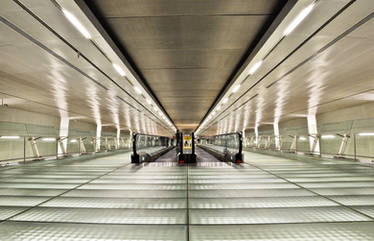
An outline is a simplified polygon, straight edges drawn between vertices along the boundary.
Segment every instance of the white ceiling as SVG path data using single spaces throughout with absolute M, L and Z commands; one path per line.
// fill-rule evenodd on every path
M 61 10 L 52 1 L 38 0 L 25 0 L 17 2 L 9 0 L 0 1 L 0 92 L 5 104 L 11 107 L 49 114 L 64 117 L 84 117 L 85 121 L 99 124 L 116 126 L 122 129 L 130 129 L 137 132 L 164 135 L 171 135 L 175 132 L 174 127 L 160 106 L 137 79 L 136 75 L 128 64 L 113 46 L 111 42 L 101 34 L 89 20 L 72 1 L 62 1 L 61 7 L 68 10 L 76 16 L 91 34 L 92 38 L 87 39 L 70 23 Z M 113 67 L 112 63 L 119 65 L 126 73 L 126 77 L 122 77 Z M 135 86 L 141 90 L 142 94 L 136 93 Z
M 199 134 L 208 135 L 232 132 L 255 127 L 297 117 L 317 114 L 373 101 L 372 94 L 374 87 L 374 19 L 374 1 L 368 0 L 359 1 L 339 0 L 328 1 L 319 0 L 312 11 L 294 31 L 283 39 L 265 59 L 259 69 L 252 75 L 248 76 L 248 69 L 255 63 L 264 58 L 269 51 L 280 39 L 287 24 L 281 24 L 266 41 L 268 41 L 252 56 L 248 66 L 239 73 L 236 80 L 215 105 L 214 110 L 220 105 L 221 109 L 214 114 L 210 111 L 211 118 L 205 120 Z M 296 4 L 290 13 L 290 18 L 286 17 L 283 21 L 288 22 L 311 2 L 304 1 L 303 6 Z M 241 86 L 237 93 L 232 93 L 232 89 L 241 82 Z M 225 104 L 221 102 L 228 96 L 229 101 Z

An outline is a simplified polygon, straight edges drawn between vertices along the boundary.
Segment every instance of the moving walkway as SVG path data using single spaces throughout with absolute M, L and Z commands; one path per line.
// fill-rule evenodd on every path
M 233 133 L 213 136 L 207 137 L 201 137 L 198 142 L 200 147 L 213 155 L 217 158 L 222 161 L 229 162 L 233 162 L 239 164 L 243 162 L 243 155 L 242 151 L 243 147 L 242 141 L 243 142 L 241 133 L 237 132 L 238 133 Z
M 137 133 L 133 135 L 133 146 L 132 148 L 133 152 L 131 156 L 131 162 L 138 164 L 144 162 L 150 162 L 155 160 L 165 153 L 169 151 L 174 148 L 172 139 L 168 137 L 142 134 Z

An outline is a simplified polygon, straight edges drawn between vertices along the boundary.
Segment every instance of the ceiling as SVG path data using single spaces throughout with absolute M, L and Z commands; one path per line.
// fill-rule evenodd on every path
M 233 86 L 241 84 L 240 88 L 236 93 L 232 93 L 232 88 L 227 88 L 213 109 L 220 106 L 221 110 L 210 114 L 210 118 L 205 120 L 204 127 L 200 129 L 200 134 L 210 135 L 220 133 L 225 133 L 263 126 L 294 118 L 302 118 L 339 109 L 366 103 L 373 101 L 374 87 L 374 2 L 370 0 L 354 1 L 344 0 L 318 1 L 310 14 L 291 34 L 286 36 L 275 46 L 280 37 L 276 31 L 269 39 L 272 44 L 263 46 L 253 58 L 252 63 L 263 59 L 263 63 L 256 73 L 252 75 L 248 75 L 246 70 L 238 74 Z M 221 99 L 228 97 L 229 101 L 224 104 Z M 285 31 L 281 23 L 278 30 Z
M 162 108 L 137 80 L 138 77 L 109 40 L 100 34 L 76 5 L 69 6 L 75 2 L 59 1 L 63 6 L 54 1 L 36 0 L 25 0 L 19 1 L 5 0 L 0 2 L 0 99 L 10 107 L 67 118 L 78 119 L 100 125 L 143 133 L 166 135 L 172 135 L 175 131 L 172 124 L 164 114 Z M 87 40 L 68 20 L 61 9 L 69 9 L 85 26 L 92 36 Z M 121 76 L 113 67 L 114 62 L 126 72 L 126 77 Z
M 181 130 L 193 130 L 198 126 L 198 134 L 209 135 L 236 131 L 267 125 L 294 118 L 300 118 L 373 101 L 374 91 L 374 1 L 370 0 L 305 0 L 301 1 L 251 0 L 222 1 L 216 0 L 113 0 L 109 1 L 87 0 L 66 1 L 62 0 L 1 0 L 0 5 L 0 98 L 10 107 L 62 117 L 67 117 L 138 132 L 171 136 L 175 131 L 174 123 Z M 284 35 L 285 30 L 300 12 L 315 1 L 314 9 L 290 34 Z M 62 10 L 66 9 L 75 15 L 91 35 L 90 39 L 85 38 L 67 19 Z M 262 60 L 262 64 L 256 72 L 249 75 L 249 69 Z M 126 76 L 120 75 L 113 67 L 115 63 L 124 70 Z
M 183 131 L 195 130 L 221 91 L 256 44 L 267 28 L 287 1 L 283 0 L 237 0 L 233 1 L 221 0 L 113 0 L 109 1 L 93 0 L 84 1 L 137 71 L 144 81 L 154 93 L 178 128 Z M 82 5 L 84 0 L 77 0 Z

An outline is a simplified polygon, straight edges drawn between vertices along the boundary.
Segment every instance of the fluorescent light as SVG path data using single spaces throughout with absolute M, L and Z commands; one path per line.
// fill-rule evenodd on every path
M 360 133 L 357 135 L 362 136 L 374 136 L 374 133 Z
M 126 76 L 126 74 L 121 67 L 120 67 L 116 64 L 113 63 L 112 65 L 113 67 L 120 75 L 120 76 L 124 77 L 122 76 Z
M 150 99 L 145 100 L 148 102 L 146 103 L 150 105 L 152 103 Z
M 251 67 L 248 73 L 250 75 L 254 74 L 262 64 L 263 62 L 262 60 L 258 62 Z
M 302 137 L 299 137 L 300 142 L 301 141 L 305 141 L 306 139 L 307 138 L 300 136 Z
M 223 99 L 222 103 L 224 103 L 224 104 L 228 102 L 228 98 L 227 97 Z
M 291 23 L 285 30 L 283 34 L 285 35 L 285 36 L 290 34 L 304 19 L 312 10 L 314 6 L 314 2 L 313 4 L 311 4 L 307 7 L 303 9 L 300 13 Z
M 71 141 L 70 139 L 70 143 L 76 143 L 78 141 L 76 139 L 72 139 Z
M 218 105 L 216 109 L 217 111 L 221 109 L 221 108 L 220 104 L 219 107 Z
M 56 141 L 56 138 L 51 138 L 45 137 L 47 138 L 43 138 L 40 140 L 47 142 L 52 142 Z
M 135 86 L 134 89 L 138 94 L 142 94 L 142 92 L 139 88 Z
M 91 39 L 91 35 L 90 34 L 87 30 L 79 21 L 75 16 L 68 11 L 64 9 L 62 10 L 67 19 L 71 22 L 76 29 L 87 39 Z
M 333 135 L 322 135 L 321 138 L 324 139 L 332 139 L 336 137 Z
M 20 136 L 1 136 L 0 139 L 20 139 Z
M 237 92 L 239 90 L 240 86 L 241 85 L 236 85 L 232 90 L 233 93 Z

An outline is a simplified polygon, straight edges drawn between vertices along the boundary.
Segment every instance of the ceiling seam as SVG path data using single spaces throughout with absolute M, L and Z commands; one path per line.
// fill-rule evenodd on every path
M 74 0 L 77 5 L 90 20 L 100 33 L 105 35 L 109 38 L 111 42 L 120 53 L 119 57 L 123 62 L 123 58 L 131 68 L 130 72 L 134 72 L 138 78 L 136 78 L 138 82 L 153 99 L 159 106 L 164 113 L 173 125 L 177 128 L 174 121 L 170 116 L 155 94 L 146 80 L 140 71 L 135 64 L 135 63 L 124 47 L 119 42 L 115 34 L 110 32 L 112 31 L 109 26 L 98 18 L 94 13 L 98 12 L 95 8 L 89 7 L 85 0 Z M 106 26 L 105 30 L 103 26 Z M 112 51 L 116 52 L 115 50 Z
M 137 99 L 133 97 L 122 87 L 116 82 L 112 79 L 104 72 L 76 48 L 50 27 L 42 20 L 30 10 L 20 2 L 17 0 L 12 0 L 41 24 L 54 34 L 58 38 L 61 40 L 77 53 L 96 69 L 106 77 L 119 88 L 124 92 L 137 103 L 141 106 L 159 121 L 155 121 L 161 126 L 163 126 L 162 121 L 159 117 L 155 115 L 150 111 L 141 103 Z M 83 75 L 88 78 L 96 84 L 108 91 L 109 89 L 98 81 L 91 77 L 75 66 L 62 57 L 57 54 L 40 42 L 32 37 L 16 26 L 0 16 L 0 20 L 3 19 L 11 25 L 10 27 L 34 43 L 65 63 L 66 64 L 76 70 Z M 56 1 L 50 0 L 54 3 Z M 3 21 L 3 22 L 9 26 L 8 24 Z
M 342 39 L 347 35 L 355 30 L 373 18 L 374 18 L 374 11 L 370 14 L 362 19 L 350 28 L 333 40 L 319 50 L 317 52 L 315 55 L 313 55 L 307 59 L 308 61 L 324 51 L 329 47 L 330 47 L 337 42 Z M 341 100 L 361 94 L 373 91 L 374 89 L 370 89 L 368 90 L 362 91 L 354 94 L 341 97 L 338 98 L 333 100 L 321 103 L 310 107 L 311 108 L 312 108 L 327 104 Z M 306 109 L 299 109 L 301 110 L 296 110 L 288 113 L 284 115 L 288 115 L 299 111 L 308 110 Z M 250 101 L 253 97 L 249 98 L 244 104 Z M 300 64 L 296 66 L 300 67 L 302 65 Z M 234 110 L 235 112 L 239 107 Z M 304 63 L 305 59 L 302 63 L 303 65 Z M 244 105 L 242 103 L 242 105 L 240 107 Z M 206 130 L 207 128 L 203 129 Z
M 288 0 L 285 5 L 283 5 L 280 10 L 280 5 L 275 7 L 275 9 L 278 9 L 276 14 L 273 14 L 275 17 L 272 19 L 266 24 L 267 28 L 263 27 L 261 36 L 256 37 L 259 39 L 255 43 L 251 43 L 251 45 L 247 51 L 241 59 L 231 75 L 222 88 L 213 102 L 208 110 L 203 117 L 199 123 L 198 127 L 194 130 L 196 131 L 201 125 L 219 101 L 224 95 L 227 91 L 228 89 L 233 83 L 236 78 L 236 76 L 251 55 L 252 53 L 261 42 L 264 36 L 266 36 L 269 30 L 270 29 L 274 26 L 275 22 L 280 21 L 279 18 L 284 18 L 286 14 L 291 8 L 298 0 Z M 233 94 L 231 93 L 229 97 Z
M 281 64 L 287 59 L 290 57 L 308 41 L 337 17 L 356 1 L 357 0 L 352 0 L 348 3 L 329 19 L 319 28 L 314 32 L 306 39 L 292 51 L 274 67 L 261 78 L 250 87 L 232 103 L 223 111 L 215 117 L 212 121 L 214 120 L 223 113 L 225 112 L 235 104 L 242 98 L 251 90 L 256 86 Z M 290 71 L 283 76 L 279 79 L 277 81 L 278 81 L 283 78 L 287 75 L 291 73 Z M 302 65 L 298 64 L 292 71 L 297 70 L 295 69 L 299 67 Z M 309 61 L 311 57 L 308 57 L 307 60 Z M 314 55 L 313 53 L 312 58 L 315 57 L 315 53 Z M 270 86 L 270 88 L 272 84 L 275 84 L 275 80 Z M 317 55 L 319 54 L 317 50 Z M 203 129 L 206 130 L 207 128 Z

